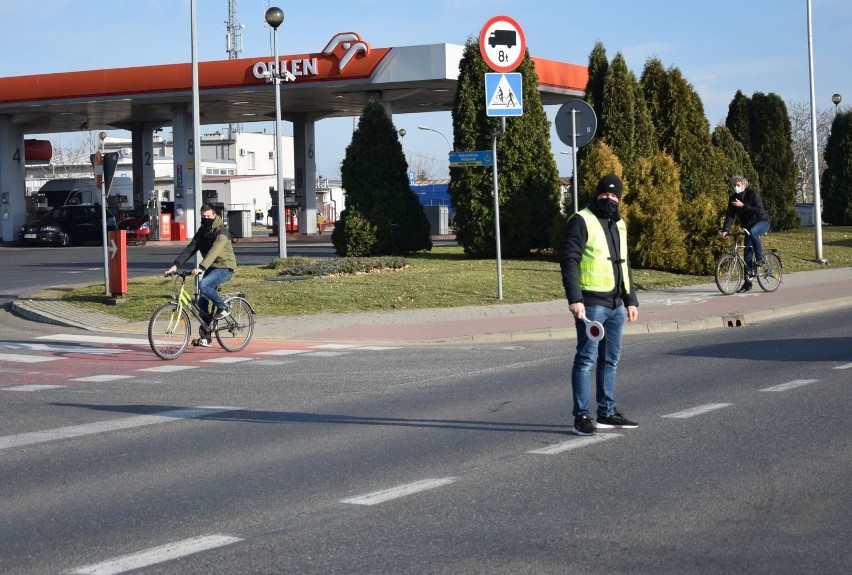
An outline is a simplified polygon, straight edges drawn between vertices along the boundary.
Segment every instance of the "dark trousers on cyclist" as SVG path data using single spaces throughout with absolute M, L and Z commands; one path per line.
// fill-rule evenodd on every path
M 763 258 L 763 251 L 762 247 L 761 236 L 766 234 L 770 229 L 770 222 L 766 220 L 760 220 L 748 229 L 749 234 L 745 236 L 744 246 L 744 257 L 746 265 L 749 270 L 754 269 L 753 261 L 760 262 Z
M 200 309 L 202 313 L 202 319 L 209 324 L 212 315 L 208 305 L 211 301 L 219 310 L 225 307 L 224 301 L 218 291 L 218 287 L 223 283 L 231 279 L 234 271 L 226 268 L 210 268 L 205 271 L 202 277 L 199 287 L 200 293 L 198 303 Z

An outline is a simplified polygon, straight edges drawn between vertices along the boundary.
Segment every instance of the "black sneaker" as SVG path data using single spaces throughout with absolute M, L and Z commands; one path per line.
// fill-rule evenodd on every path
M 217 314 L 213 317 L 213 320 L 220 320 L 224 319 L 230 315 L 230 311 L 228 307 L 227 307 L 220 309 Z
M 743 293 L 751 291 L 753 286 L 751 281 L 745 281 L 741 287 L 737 290 L 737 293 Z
M 584 436 L 594 435 L 596 430 L 594 422 L 588 416 L 582 415 L 584 416 L 575 417 L 572 432 L 577 435 Z
M 208 347 L 206 348 L 212 347 L 212 343 L 210 338 L 208 337 L 206 338 L 198 338 L 197 342 L 197 346 L 204 347 Z
M 756 276 L 756 272 L 754 268 L 752 268 L 747 270 L 747 278 L 750 279 L 754 279 Z
M 638 423 L 632 421 L 623 416 L 621 412 L 616 412 L 609 416 L 604 416 L 598 415 L 596 428 L 606 428 L 629 429 L 636 428 L 638 427 Z

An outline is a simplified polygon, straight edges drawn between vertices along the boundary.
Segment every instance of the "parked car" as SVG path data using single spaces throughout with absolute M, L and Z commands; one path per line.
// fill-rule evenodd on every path
M 129 216 L 123 219 L 118 222 L 118 229 L 127 231 L 126 238 L 129 243 L 136 243 L 145 244 L 148 240 L 150 236 L 150 217 L 145 206 L 140 206 Z
M 85 204 L 83 205 L 67 205 L 55 208 L 44 214 L 40 219 L 32 221 L 22 226 L 19 232 L 19 240 L 25 243 L 36 244 L 54 244 L 62 246 L 89 241 L 101 243 L 102 239 L 102 228 L 101 206 L 97 204 Z M 108 231 L 116 229 L 117 225 L 115 215 L 111 210 L 107 210 L 106 223 Z

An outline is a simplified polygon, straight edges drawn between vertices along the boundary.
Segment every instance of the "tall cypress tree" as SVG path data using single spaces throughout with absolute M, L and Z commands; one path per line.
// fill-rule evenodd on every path
M 729 113 L 725 123 L 733 135 L 749 153 L 752 163 L 760 178 L 761 186 L 760 190 L 774 230 L 785 230 L 798 226 L 799 218 L 795 210 L 797 169 L 792 150 L 791 124 L 784 101 L 776 94 L 754 93 L 750 99 L 738 91 L 729 107 Z
M 852 111 L 846 111 L 836 114 L 832 125 L 825 151 L 826 168 L 822 175 L 821 188 L 823 210 L 822 214 L 825 221 L 834 225 L 852 225 Z
M 332 242 L 340 255 L 355 255 L 352 250 L 357 250 L 357 255 L 397 255 L 432 249 L 429 231 L 429 224 L 418 198 L 410 188 L 407 174 L 408 168 L 396 129 L 381 103 L 371 101 L 365 107 L 341 166 L 342 185 L 346 196 L 346 207 L 332 235 Z M 351 239 L 362 236 L 368 245 L 356 246 Z M 365 233 L 372 230 L 373 234 Z
M 613 59 L 609 66 L 604 83 L 604 96 L 600 121 L 601 128 L 600 133 L 602 138 L 625 165 L 630 165 L 635 157 L 636 124 L 635 77 L 629 70 L 620 51 Z
M 559 215 L 560 190 L 558 173 L 550 144 L 550 124 L 543 109 L 538 90 L 538 77 L 528 52 L 516 70 L 522 75 L 523 115 L 506 119 L 506 132 L 498 138 L 497 149 L 498 171 L 498 195 L 500 203 L 501 251 L 508 256 L 527 256 L 533 250 L 549 248 L 549 233 L 552 223 Z M 449 192 L 456 209 L 456 223 L 459 228 L 458 238 L 466 253 L 481 256 L 493 256 L 496 252 L 494 233 L 492 168 L 452 168 Z M 455 143 L 459 150 L 491 150 L 491 137 L 501 126 L 500 118 L 486 116 L 484 75 L 487 70 L 476 40 L 468 38 L 459 69 L 459 80 L 453 112 Z

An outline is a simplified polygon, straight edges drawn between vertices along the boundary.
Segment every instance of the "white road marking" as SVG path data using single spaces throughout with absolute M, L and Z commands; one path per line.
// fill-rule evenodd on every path
M 1 390 L 8 391 L 19 391 L 28 392 L 45 390 L 50 389 L 64 388 L 65 386 L 60 385 L 40 384 L 33 384 L 29 385 L 22 385 L 10 387 L 0 388 Z
M 363 346 L 358 348 L 359 350 L 376 351 L 385 351 L 390 350 L 401 349 L 399 347 L 381 346 Z
M 733 404 L 728 403 L 712 403 L 699 406 L 687 410 L 661 416 L 665 418 L 679 418 L 684 419 L 727 407 Z
M 201 362 L 216 363 L 237 363 L 249 361 L 252 361 L 252 358 L 248 357 L 227 356 L 213 359 L 200 360 Z
M 771 392 L 778 392 L 785 391 L 807 385 L 820 381 L 816 379 L 808 379 L 806 380 L 795 380 L 778 385 L 761 389 L 758 391 Z
M 148 338 L 132 338 L 108 336 L 88 335 L 55 334 L 37 337 L 36 339 L 54 341 L 77 342 L 100 343 L 107 344 L 130 345 L 140 345 L 149 346 Z
M 527 453 L 533 454 L 552 455 L 584 447 L 619 437 L 621 437 L 621 434 L 596 434 L 596 435 L 580 437 L 564 442 L 556 444 L 543 448 L 528 451 Z
M 255 355 L 270 355 L 281 356 L 288 355 L 301 354 L 305 353 L 305 350 L 282 349 L 280 350 L 275 350 L 260 352 L 256 352 Z
M 383 490 L 374 492 L 367 494 L 341 500 L 342 503 L 347 503 L 359 505 L 374 505 L 420 492 L 437 488 L 455 482 L 457 478 L 453 477 L 439 478 L 428 479 Z
M 36 444 L 106 432 L 171 422 L 179 420 L 197 418 L 242 409 L 238 407 L 220 406 L 209 406 L 166 411 L 155 414 L 136 416 L 85 424 L 6 436 L 0 436 L 0 449 Z
M 102 562 L 74 569 L 66 572 L 70 574 L 91 575 L 115 575 L 183 557 L 208 550 L 233 544 L 241 541 L 243 539 L 226 535 L 213 534 L 191 538 L 167 544 Z
M 834 367 L 834 369 L 842 370 L 852 368 L 852 363 L 846 363 L 848 364 L 844 364 Z
M 53 357 L 32 356 L 16 354 L 0 354 L 0 361 L 4 361 L 22 363 L 38 363 L 58 360 L 65 358 Z
M 119 380 L 126 379 L 134 378 L 137 376 L 131 375 L 105 374 L 89 376 L 73 378 L 69 381 L 94 382 L 106 382 Z
M 282 360 L 266 359 L 261 360 L 255 360 L 252 365 L 267 366 L 278 366 L 292 363 L 296 363 L 292 360 Z
M 358 347 L 357 345 L 353 344 L 338 344 L 331 343 L 327 344 L 314 345 L 310 349 L 344 349 Z
M 58 352 L 63 353 L 73 353 L 97 355 L 109 355 L 123 353 L 127 353 L 129 350 L 117 348 L 101 348 L 67 344 L 32 343 L 26 342 L 12 342 L 6 341 L 0 343 L 0 348 L 5 349 L 14 349 L 30 351 Z
M 331 357 L 343 355 L 350 353 L 349 351 L 319 351 L 315 352 L 308 352 L 303 355 L 314 357 Z
M 166 373 L 177 372 L 187 370 L 196 369 L 200 366 L 184 365 L 164 365 L 148 368 L 141 368 L 137 371 L 148 372 L 153 372 Z

